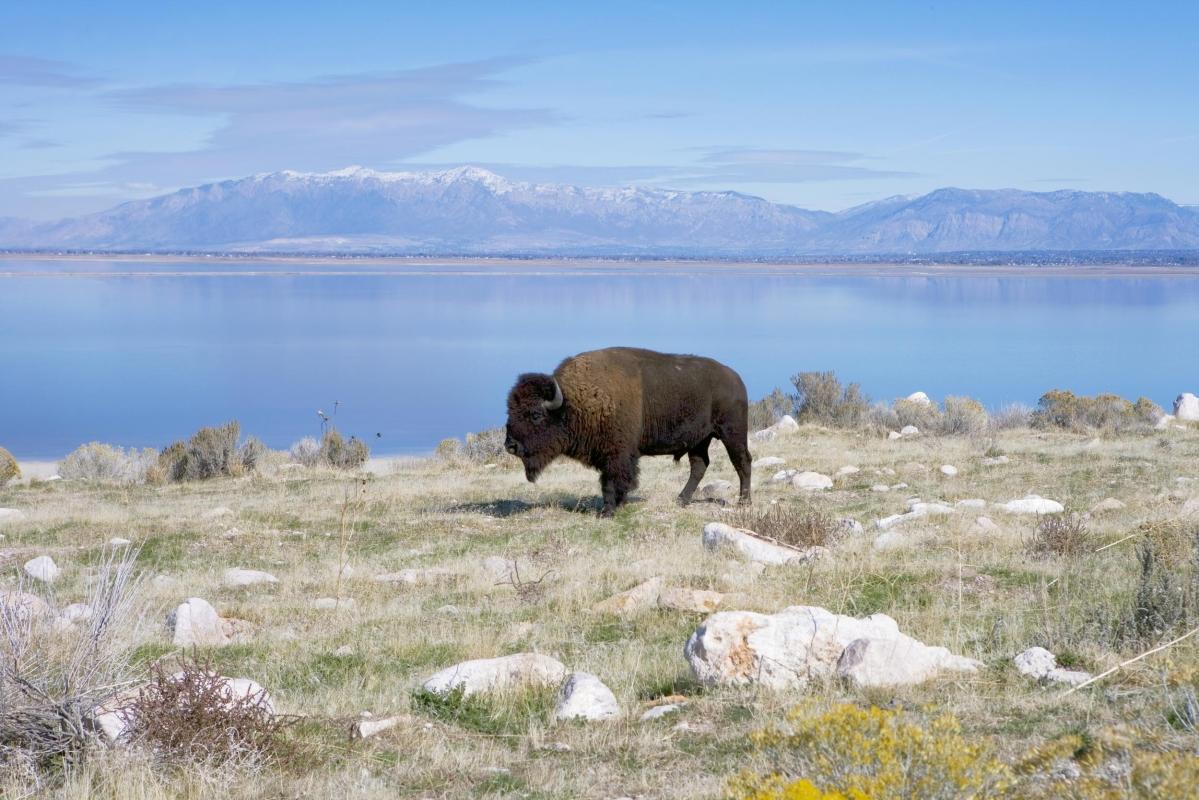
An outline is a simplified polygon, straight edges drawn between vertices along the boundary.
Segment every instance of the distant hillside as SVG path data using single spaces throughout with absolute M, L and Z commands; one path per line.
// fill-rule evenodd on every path
M 326 173 L 279 172 L 200 186 L 151 199 L 125 203 L 105 212 L 43 224 L 0 218 L 0 247 L 114 250 L 213 250 L 259 252 L 425 253 L 430 254 L 694 255 L 778 256 L 810 254 L 930 253 L 965 251 L 1097 250 L 1199 250 L 1199 213 L 1154 194 L 941 189 L 920 197 L 895 197 L 835 213 L 811 211 L 733 192 L 692 192 L 639 188 L 608 189 L 514 182 L 479 168 L 463 167 L 440 172 L 379 172 L 358 167 Z

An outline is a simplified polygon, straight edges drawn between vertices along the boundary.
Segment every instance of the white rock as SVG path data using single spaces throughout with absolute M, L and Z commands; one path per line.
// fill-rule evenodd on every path
M 379 574 L 374 577 L 375 582 L 409 585 L 428 585 L 453 580 L 457 576 L 448 570 L 436 568 L 421 569 L 409 568 L 392 573 Z
M 225 645 L 229 643 L 229 638 L 225 633 L 221 618 L 210 604 L 202 598 L 190 598 L 175 609 L 168 621 L 172 629 L 172 643 L 178 647 Z
M 928 679 L 944 669 L 970 671 L 977 668 L 977 662 L 958 657 L 939 647 L 930 648 L 900 632 L 894 620 L 880 613 L 861 619 L 834 614 L 820 607 L 794 606 L 772 615 L 741 611 L 719 612 L 708 618 L 690 637 L 684 651 L 695 677 L 704 685 L 737 685 L 757 683 L 775 689 L 801 688 L 811 680 L 825 680 L 839 673 L 864 685 L 880 686 L 910 683 Z M 842 657 L 851 644 L 856 645 L 851 657 Z
M 648 721 L 656 719 L 678 712 L 681 708 L 680 704 L 671 703 L 653 707 L 644 712 L 640 717 L 640 721 Z
M 366 718 L 355 723 L 351 730 L 351 738 L 358 739 L 367 739 L 403 723 L 411 723 L 414 718 L 404 715 L 398 715 L 381 718 Z
M 1009 457 L 1005 455 L 1000 455 L 993 457 L 984 457 L 981 462 L 984 465 L 990 466 L 997 465 L 1001 465 L 1009 463 L 1010 461 Z
M 807 491 L 814 491 L 827 489 L 833 487 L 833 481 L 831 477 L 823 474 L 809 471 L 797 473 L 791 480 L 792 486 L 797 489 Z
M 44 583 L 53 583 L 61 571 L 50 556 L 43 555 L 34 558 L 26 562 L 23 567 L 24 572 L 29 576 Z
M 658 607 L 666 609 L 686 612 L 701 613 L 712 613 L 719 607 L 724 597 L 722 593 L 708 590 L 687 588 L 666 588 L 661 590 L 658 597 Z
M 976 673 L 983 664 L 977 660 L 955 655 L 943 647 L 931 647 L 900 633 L 895 639 L 863 638 L 851 642 L 842 653 L 837 664 L 837 676 L 851 680 L 860 687 L 888 687 L 923 683 L 946 671 L 961 673 Z
M 274 715 L 276 711 L 273 700 L 267 691 L 259 684 L 251 679 L 243 678 L 228 678 L 222 676 L 221 680 L 223 684 L 221 691 L 223 697 L 229 705 L 239 704 L 245 700 L 251 700 L 253 705 L 263 709 L 269 714 Z
M 355 604 L 354 598 L 344 597 L 340 598 L 332 597 L 323 597 L 312 600 L 311 606 L 315 609 L 320 610 L 345 610 L 353 608 Z
M 1032 647 L 1015 656 L 1013 661 L 1020 674 L 1037 679 L 1042 679 L 1058 666 L 1054 654 L 1042 647 Z
M 108 541 L 107 545 L 114 547 L 122 547 L 132 544 L 131 540 L 121 537 L 113 537 Z
M 888 440 L 898 440 L 902 438 L 902 434 L 896 431 L 889 431 L 887 436 Z
M 784 458 L 773 456 L 769 456 L 752 461 L 752 467 L 757 468 L 766 468 L 780 466 L 787 462 Z
M 890 486 L 883 484 L 876 484 L 871 486 L 871 491 L 882 493 L 891 491 Z
M 990 518 L 986 516 L 978 516 L 975 521 L 975 526 L 983 532 L 994 532 L 1000 529 L 998 525 Z
M 1072 685 L 1078 685 L 1092 679 L 1092 674 L 1082 671 L 1064 669 L 1059 667 L 1051 670 L 1047 676 L 1047 680 Z
M 461 685 L 464 696 L 481 692 L 509 689 L 532 685 L 556 685 L 564 680 L 567 671 L 562 663 L 548 656 L 535 653 L 520 653 L 503 657 L 465 661 L 437 672 L 423 683 L 424 690 L 440 694 L 447 694 Z
M 225 586 L 241 587 L 264 583 L 278 583 L 278 578 L 266 572 L 239 568 L 231 568 L 224 571 L 222 580 Z
M 1192 393 L 1188 392 L 1184 392 L 1177 397 L 1174 403 L 1174 416 L 1178 421 L 1189 422 L 1199 421 L 1199 397 Z
M 789 482 L 798 472 L 798 470 L 792 469 L 778 471 L 772 476 L 771 481 L 773 483 L 780 483 Z
M 758 537 L 751 531 L 735 528 L 724 523 L 714 522 L 706 524 L 703 533 L 703 545 L 710 550 L 715 550 L 725 544 L 730 545 L 752 561 L 768 564 L 802 564 L 827 552 L 825 548 L 817 546 L 798 550 L 772 543 Z
M 1170 414 L 1163 414 L 1156 422 L 1153 427 L 1157 430 L 1164 430 L 1170 427 L 1175 421 L 1175 417 Z
M 1011 500 L 999 506 L 1008 513 L 1023 514 L 1050 514 L 1064 512 L 1064 507 L 1060 503 L 1034 494 L 1030 494 L 1023 498 Z
M 860 472 L 860 468 L 853 465 L 846 465 L 839 468 L 836 473 L 837 476 L 843 476 L 855 474 Z
M 939 466 L 939 471 L 944 475 L 948 477 L 953 477 L 958 474 L 958 470 L 955 466 L 948 464 Z
M 333 655 L 340 657 L 349 657 L 354 655 L 355 653 L 354 649 L 348 645 L 341 645 L 333 651 Z
M 66 625 L 70 625 L 77 622 L 85 621 L 91 618 L 93 614 L 93 609 L 88 605 L 84 603 L 74 603 L 63 608 L 59 615 L 59 620 Z
M 911 519 L 919 515 L 903 514 L 893 514 L 875 521 L 875 527 L 879 530 L 886 530 Z
M 765 429 L 756 432 L 750 437 L 756 441 L 769 441 L 792 433 L 797 430 L 799 426 L 791 416 L 786 415 L 773 425 Z
M 936 515 L 945 515 L 953 513 L 953 509 L 945 504 L 934 502 L 922 502 L 917 500 L 909 503 L 909 513 L 915 514 L 919 516 Z
M 700 489 L 700 496 L 705 499 L 718 500 L 724 500 L 730 498 L 735 491 L 732 483 L 726 480 L 715 480 L 705 484 Z
M 955 501 L 955 507 L 962 508 L 980 509 L 985 508 L 987 504 L 985 500 L 980 498 L 971 498 Z
M 927 394 L 922 391 L 917 391 L 910 394 L 905 398 L 909 401 L 925 405 L 932 405 L 932 402 Z
M 597 676 L 586 672 L 574 672 L 567 676 L 561 687 L 555 713 L 555 718 L 561 720 L 581 719 L 588 720 L 600 720 L 618 717 L 621 713 L 619 705 L 613 693 Z
M 900 531 L 890 530 L 882 533 L 876 536 L 872 544 L 873 548 L 881 551 L 895 549 L 906 544 L 907 540 Z
M 638 585 L 610 597 L 598 603 L 592 607 L 593 612 L 623 615 L 637 612 L 657 605 L 663 582 L 663 576 L 655 576 Z
M 1123 509 L 1126 507 L 1124 503 L 1117 499 L 1109 497 L 1098 503 L 1090 509 L 1089 513 L 1095 515 Z
M 905 482 L 900 482 L 888 487 L 892 490 L 898 491 L 899 490 L 908 488 L 908 484 Z
M 838 527 L 842 530 L 849 534 L 855 535 L 864 533 L 864 528 L 862 524 L 855 519 L 849 518 L 843 518 L 838 520 Z
M 501 556 L 493 555 L 485 558 L 482 562 L 482 567 L 483 571 L 495 580 L 503 580 L 510 579 L 515 567 L 514 562 Z
M 25 519 L 25 514 L 21 510 L 12 508 L 0 508 L 0 524 L 8 522 L 15 522 Z
M 908 425 L 901 428 L 900 433 L 901 437 L 911 437 L 920 435 L 919 429 L 913 425 Z

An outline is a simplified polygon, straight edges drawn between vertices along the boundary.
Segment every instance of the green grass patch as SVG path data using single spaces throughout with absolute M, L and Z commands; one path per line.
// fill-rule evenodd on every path
M 556 689 L 549 687 L 534 688 L 485 696 L 481 694 L 466 695 L 460 685 L 444 695 L 418 688 L 412 695 L 412 706 L 415 711 L 442 722 L 487 735 L 500 736 L 516 736 L 524 734 L 532 723 L 549 724 L 556 701 Z

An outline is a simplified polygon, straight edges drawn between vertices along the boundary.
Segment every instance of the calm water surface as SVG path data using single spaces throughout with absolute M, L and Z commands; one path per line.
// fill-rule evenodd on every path
M 699 267 L 502 265 L 331 266 L 324 264 L 0 260 L 0 443 L 22 458 L 57 458 L 87 440 L 158 448 L 203 426 L 236 417 L 244 429 L 277 448 L 320 431 L 316 409 L 336 410 L 338 427 L 368 440 L 377 454 L 428 451 L 442 438 L 503 423 L 505 394 L 519 371 L 550 371 L 564 355 L 617 343 L 714 356 L 740 371 L 753 398 L 784 385 L 796 371 L 831 369 L 884 400 L 922 389 L 935 398 L 966 393 L 993 407 L 1012 402 L 1032 404 L 1049 388 L 1148 396 L 1166 407 L 1181 390 L 1198 391 L 1199 275 L 1157 277 L 949 275 L 898 275 Z

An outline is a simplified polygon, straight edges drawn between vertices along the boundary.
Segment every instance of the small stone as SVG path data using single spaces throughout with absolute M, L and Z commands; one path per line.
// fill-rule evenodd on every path
M 1009 457 L 1005 455 L 998 455 L 1000 456 L 988 457 L 983 458 L 981 464 L 989 466 L 1008 464 L 1010 461 Z
M 359 740 L 369 738 L 403 723 L 413 722 L 413 718 L 406 715 L 398 715 L 381 718 L 364 718 L 355 723 L 351 729 L 351 738 Z
M 225 645 L 229 643 L 229 638 L 225 633 L 221 618 L 210 604 L 201 598 L 190 598 L 175 609 L 168 621 L 173 631 L 172 643 L 178 647 Z
M 132 544 L 131 540 L 121 537 L 113 537 L 108 541 L 108 545 L 114 547 L 123 547 Z
M 321 610 L 345 610 L 353 608 L 355 604 L 354 598 L 345 597 L 341 598 L 331 597 L 323 597 L 313 600 L 311 604 L 314 609 Z
M 797 473 L 791 480 L 791 483 L 794 488 L 805 491 L 817 491 L 827 489 L 833 487 L 833 481 L 831 477 L 823 474 L 809 471 Z
M 766 468 L 780 466 L 787 462 L 784 458 L 773 456 L 769 456 L 752 461 L 752 468 Z
M 424 569 L 409 568 L 392 573 L 377 574 L 374 579 L 376 582 L 410 585 L 428 585 L 450 581 L 458 576 L 447 570 L 434 568 Z
M 876 484 L 871 486 L 871 491 L 876 492 L 883 493 L 891 491 L 890 485 L 882 484 Z
M 888 440 L 893 440 L 891 441 L 898 440 L 903 438 L 901 433 L 894 431 L 889 431 L 887 436 Z
M 354 650 L 350 645 L 341 645 L 333 651 L 333 655 L 340 657 L 350 657 L 356 654 Z
M 436 609 L 436 613 L 448 616 L 460 616 L 460 611 L 457 606 L 450 604 L 440 606 Z
M 658 604 L 660 608 L 686 612 L 701 613 L 713 613 L 720 605 L 725 596 L 718 592 L 700 589 L 680 588 L 667 588 L 661 590 L 658 599 Z
M 531 685 L 557 685 L 567 676 L 566 668 L 559 661 L 543 654 L 531 653 L 520 653 L 503 657 L 465 661 L 437 672 L 422 684 L 425 690 L 444 695 L 461 686 L 464 696 L 486 691 L 511 689 Z
M 887 531 L 878 535 L 874 540 L 872 545 L 874 549 L 881 551 L 895 549 L 905 544 L 906 540 L 902 533 L 898 531 Z
M 1032 647 L 1015 656 L 1013 661 L 1020 674 L 1039 679 L 1046 677 L 1050 671 L 1057 667 L 1056 658 L 1052 653 L 1041 647 Z
M 73 623 L 85 621 L 91 618 L 93 614 L 93 609 L 89 605 L 82 603 L 75 603 L 67 606 L 62 610 L 59 616 L 59 620 L 68 625 Z
M 559 720 L 568 720 L 579 719 L 595 721 L 618 717 L 621 713 L 619 705 L 613 693 L 597 676 L 586 672 L 574 672 L 567 676 L 560 690 L 554 717 Z
M 955 466 L 948 464 L 939 466 L 939 471 L 947 477 L 953 477 L 958 474 L 958 470 Z
M 920 435 L 919 429 L 913 425 L 906 425 L 900 431 L 900 435 L 906 438 Z
M 724 523 L 713 522 L 706 525 L 703 532 L 703 544 L 706 549 L 715 550 L 725 545 L 730 545 L 747 558 L 767 564 L 801 564 L 828 553 L 826 548 L 818 546 L 797 549 L 784 546 L 770 542 L 745 529 L 734 528 Z
M 963 508 L 980 509 L 985 508 L 987 504 L 984 499 L 974 498 L 957 500 L 954 507 Z
M 238 568 L 231 568 L 224 571 L 222 580 L 225 586 L 241 587 L 265 583 L 277 583 L 278 579 L 269 573 L 261 571 Z
M 23 567 L 25 574 L 39 581 L 46 583 L 53 583 L 60 573 L 60 570 L 51 557 L 43 555 L 34 558 L 26 562 Z
M 632 588 L 608 598 L 593 606 L 592 611 L 599 613 L 623 615 L 632 613 L 652 607 L 658 603 L 663 581 L 662 576 L 656 576 Z
M 798 470 L 792 469 L 777 471 L 770 479 L 771 483 L 782 483 L 789 482 L 798 472 Z
M 654 720 L 678 712 L 681 708 L 681 704 L 671 703 L 653 707 L 644 712 L 639 719 L 643 722 Z
M 735 492 L 733 484 L 729 481 L 725 480 L 715 480 L 706 484 L 700 488 L 700 496 L 705 499 L 716 500 L 728 500 Z
M 852 465 L 847 465 L 839 468 L 836 473 L 837 476 L 845 476 L 855 474 L 860 472 L 860 468 Z
M 1109 497 L 1098 503 L 1090 509 L 1090 514 L 1095 515 L 1120 510 L 1126 507 L 1124 503 L 1117 499 Z
M 888 487 L 892 490 L 896 491 L 904 489 L 909 488 L 909 485 L 905 482 L 900 482 Z
M 1023 498 L 1016 499 L 1000 505 L 1003 510 L 1009 513 L 1020 514 L 1051 514 L 1064 512 L 1064 508 L 1060 503 L 1034 494 L 1030 494 Z
M 482 562 L 482 569 L 487 575 L 496 580 L 505 580 L 510 578 L 515 567 L 514 562 L 501 556 L 493 555 L 485 558 Z
M 862 534 L 864 531 L 864 527 L 858 520 L 850 518 L 842 518 L 837 521 L 838 529 L 848 534 L 853 535 Z

